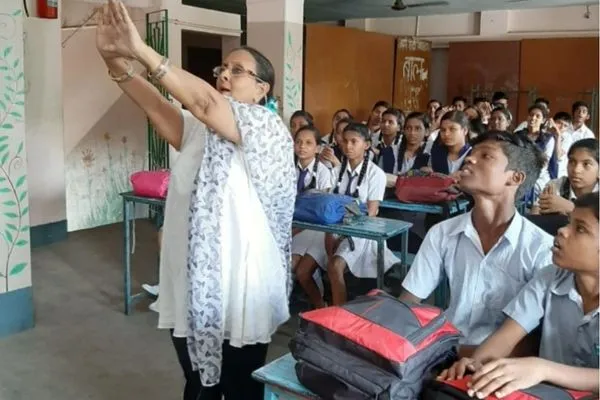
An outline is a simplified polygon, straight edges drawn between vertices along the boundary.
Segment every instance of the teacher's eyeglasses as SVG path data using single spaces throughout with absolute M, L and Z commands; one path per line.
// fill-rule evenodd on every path
M 224 71 L 229 70 L 232 77 L 240 77 L 244 75 L 248 75 L 252 77 L 259 82 L 264 83 L 264 80 L 258 77 L 258 76 L 255 72 L 248 70 L 243 67 L 239 65 L 235 65 L 228 67 L 222 65 L 213 68 L 213 77 L 218 78 Z

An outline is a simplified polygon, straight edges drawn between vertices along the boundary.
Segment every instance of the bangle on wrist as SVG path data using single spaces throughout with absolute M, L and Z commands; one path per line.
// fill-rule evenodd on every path
M 119 83 L 123 83 L 128 81 L 132 79 L 133 78 L 135 73 L 134 68 L 132 64 L 128 63 L 128 70 L 123 74 L 119 76 L 115 76 L 109 68 L 108 73 L 108 74 L 112 81 Z
M 167 73 L 170 65 L 170 61 L 167 57 L 163 57 L 160 64 L 159 65 L 155 70 L 148 73 L 148 78 L 156 83 Z

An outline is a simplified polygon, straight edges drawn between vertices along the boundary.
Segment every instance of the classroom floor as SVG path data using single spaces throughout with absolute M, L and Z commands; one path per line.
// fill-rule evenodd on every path
M 36 315 L 36 327 L 29 331 L 0 340 L 0 400 L 119 400 L 123 399 L 166 400 L 180 400 L 183 381 L 180 370 L 168 333 L 156 329 L 157 314 L 148 310 L 149 301 L 140 302 L 134 314 L 128 317 L 123 314 L 122 307 L 121 224 L 72 233 L 66 241 L 33 250 L 32 259 L 34 296 Z M 156 279 L 157 246 L 154 228 L 147 221 L 136 222 L 136 252 L 133 257 L 133 276 L 134 288 Z M 269 350 L 269 361 L 287 353 L 287 344 L 295 329 L 293 319 L 276 334 Z

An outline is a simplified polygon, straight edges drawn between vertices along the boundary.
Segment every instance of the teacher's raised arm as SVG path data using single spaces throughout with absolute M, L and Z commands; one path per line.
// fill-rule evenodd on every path
M 171 64 L 168 59 L 162 56 L 145 44 L 122 2 L 110 0 L 99 11 L 97 34 L 97 48 L 107 65 L 111 78 L 119 84 L 122 90 L 140 106 L 163 137 L 176 148 L 180 147 L 183 130 L 183 124 L 179 109 L 170 103 L 148 82 L 142 77 L 135 74 L 131 59 L 140 62 L 147 70 L 150 78 L 159 83 L 163 87 L 198 119 L 225 139 L 238 144 L 241 140 L 230 103 L 224 95 L 230 95 L 243 103 L 260 103 L 272 89 L 249 65 L 256 67 L 256 62 L 248 52 L 241 52 L 235 64 L 215 67 L 218 91 L 205 81 Z

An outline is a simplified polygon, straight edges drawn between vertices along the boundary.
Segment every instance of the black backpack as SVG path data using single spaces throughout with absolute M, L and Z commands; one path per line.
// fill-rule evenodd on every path
M 434 367 L 455 361 L 460 333 L 446 318 L 440 309 L 426 305 L 405 303 L 380 291 L 373 291 L 368 295 L 360 297 L 340 307 L 331 307 L 301 314 L 299 330 L 290 343 L 292 354 L 297 361 L 296 372 L 299 382 L 312 392 L 324 399 L 348 400 L 371 399 L 417 399 L 424 378 L 428 377 Z

